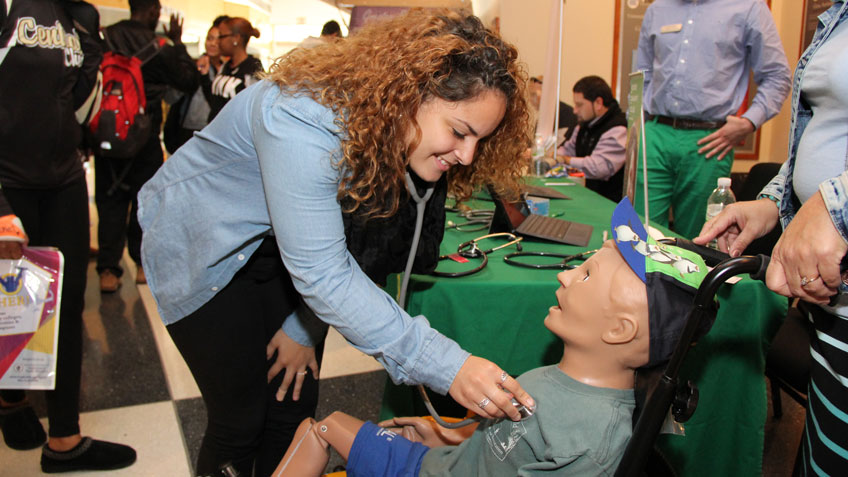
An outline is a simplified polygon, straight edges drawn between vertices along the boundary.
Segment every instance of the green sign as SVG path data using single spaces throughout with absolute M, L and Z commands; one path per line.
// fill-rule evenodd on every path
M 629 90 L 627 102 L 627 117 L 628 131 L 626 145 L 626 159 L 624 173 L 625 175 L 623 195 L 629 198 L 631 204 L 634 204 L 639 147 L 643 124 L 642 108 L 644 81 L 644 73 L 640 71 L 629 74 Z

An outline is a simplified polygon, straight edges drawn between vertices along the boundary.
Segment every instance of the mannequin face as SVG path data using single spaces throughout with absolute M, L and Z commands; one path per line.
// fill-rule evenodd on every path
M 220 56 L 220 51 L 218 42 L 219 34 L 219 29 L 213 26 L 209 30 L 205 42 L 205 49 L 208 56 L 215 58 Z
M 422 104 L 416 115 L 416 120 L 421 130 L 421 140 L 409 154 L 409 167 L 422 179 L 429 182 L 435 182 L 452 167 L 471 164 L 474 158 L 478 142 L 492 133 L 500 123 L 506 110 L 506 99 L 500 91 L 487 90 L 472 99 L 456 102 L 451 102 L 434 97 Z
M 577 268 L 559 273 L 557 277 L 561 286 L 556 293 L 558 306 L 551 307 L 545 321 L 545 326 L 564 341 L 567 346 L 578 346 L 586 349 L 604 352 L 607 344 L 615 344 L 617 330 L 622 327 L 635 326 L 638 332 L 636 336 L 648 337 L 648 311 L 645 285 L 629 267 L 615 246 L 613 241 L 606 241 L 601 249 Z M 623 329 L 623 343 L 633 341 L 627 329 Z M 647 354 L 647 338 L 643 338 L 644 350 Z M 633 323 L 622 323 L 629 318 Z

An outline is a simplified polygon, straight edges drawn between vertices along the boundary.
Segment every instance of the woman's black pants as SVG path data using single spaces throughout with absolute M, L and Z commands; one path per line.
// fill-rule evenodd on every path
M 267 476 L 274 470 L 287 449 L 297 427 L 304 418 L 314 417 L 318 395 L 318 383 L 310 372 L 304 381 L 299 401 L 291 400 L 292 385 L 281 403 L 274 397 L 281 383 L 285 369 L 267 383 L 267 372 L 272 361 L 266 360 L 266 346 L 292 310 L 303 305 L 280 258 L 279 252 L 273 238 L 268 238 L 230 282 L 199 310 L 166 327 L 188 365 L 199 387 L 207 409 L 208 423 L 198 458 L 196 471 L 198 475 L 212 474 L 229 462 L 243 475 Z M 324 341 L 315 350 L 320 365 Z
M 79 404 L 82 350 L 82 318 L 89 252 L 89 221 L 87 188 L 84 177 L 80 177 L 69 184 L 51 189 L 24 189 L 3 187 L 3 192 L 14 212 L 20 219 L 29 238 L 29 246 L 56 246 L 64 255 L 64 271 L 59 326 L 55 389 L 46 393 L 50 437 L 66 437 L 80 433 L 79 422 Z M 18 402 L 25 398 L 24 390 L 4 390 L 1 397 L 8 402 Z

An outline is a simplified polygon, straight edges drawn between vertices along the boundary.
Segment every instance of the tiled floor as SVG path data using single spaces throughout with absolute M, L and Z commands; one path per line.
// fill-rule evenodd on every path
M 194 381 L 158 317 L 149 288 L 134 284 L 135 270 L 127 256 L 123 261 L 127 270 L 122 279 L 123 285 L 116 294 L 100 294 L 94 264 L 90 263 L 84 322 L 84 350 L 81 405 L 83 434 L 132 445 L 138 451 L 138 461 L 129 468 L 107 473 L 116 476 L 191 476 L 205 422 L 204 406 Z M 336 333 L 331 333 L 327 342 L 321 372 L 319 419 L 335 410 L 341 410 L 364 419 L 377 419 L 386 374 L 375 361 L 352 348 Z M 784 416 L 779 420 L 767 417 L 764 465 L 764 476 L 789 476 L 803 425 L 803 410 L 787 397 L 783 399 Z M 40 475 L 39 461 L 40 449 L 24 452 L 13 451 L 0 442 L 0 477 L 12 477 Z M 38 392 L 29 394 L 40 416 L 44 415 L 43 397 Z M 332 469 L 342 461 L 336 456 L 327 468 Z M 77 473 L 78 476 L 102 476 L 104 473 Z
M 94 262 L 90 263 L 84 317 L 84 348 L 81 402 L 81 425 L 84 434 L 130 445 L 138 451 L 138 462 L 129 468 L 107 473 L 116 476 L 191 476 L 205 424 L 205 409 L 196 385 L 160 320 L 148 287 L 134 284 L 135 269 L 126 256 L 123 262 L 127 271 L 122 278 L 122 287 L 115 294 L 100 294 Z M 339 409 L 367 419 L 377 419 L 386 374 L 373 359 L 348 346 L 334 331 L 328 338 L 321 373 L 319 418 Z M 0 477 L 40 475 L 40 450 L 13 451 L 0 443 Z M 30 398 L 40 416 L 45 415 L 43 393 L 31 392 Z M 102 476 L 102 473 L 76 473 L 80 476 Z M 340 459 L 335 459 L 330 468 L 341 463 Z

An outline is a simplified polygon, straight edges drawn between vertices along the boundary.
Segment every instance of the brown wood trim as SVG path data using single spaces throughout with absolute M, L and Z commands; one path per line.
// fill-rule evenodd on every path
M 615 3 L 613 50 L 613 59 L 611 83 L 614 92 L 616 90 L 617 82 L 620 44 L 620 40 L 621 4 L 621 0 L 616 0 Z

